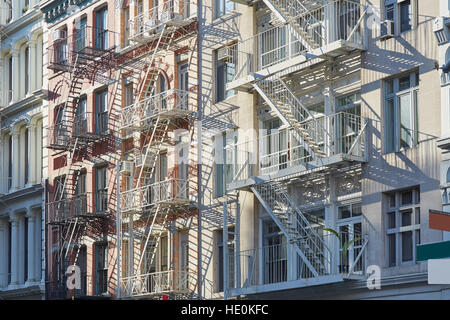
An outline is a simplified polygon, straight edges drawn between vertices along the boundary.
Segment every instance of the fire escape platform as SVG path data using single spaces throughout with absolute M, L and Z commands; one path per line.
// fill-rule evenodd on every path
M 226 90 L 248 90 L 252 87 L 252 83 L 275 74 L 279 73 L 283 74 L 287 72 L 291 73 L 300 71 L 318 64 L 324 61 L 331 60 L 343 55 L 347 55 L 356 51 L 361 53 L 364 49 L 364 45 L 344 40 L 338 40 L 331 43 L 301 55 L 299 55 L 284 61 L 262 69 L 258 71 L 239 78 L 226 84 Z
M 301 288 L 306 287 L 316 286 L 334 283 L 343 282 L 344 280 L 344 274 L 334 274 L 330 275 L 320 276 L 312 278 L 295 280 L 276 283 L 256 285 L 243 288 L 237 288 L 229 290 L 229 296 L 248 295 L 269 292 Z
M 239 180 L 232 182 L 227 185 L 228 190 L 249 190 L 250 187 L 258 183 L 275 180 L 281 180 L 288 179 L 299 176 L 304 176 L 312 173 L 323 172 L 331 169 L 340 165 L 350 164 L 356 162 L 362 163 L 367 162 L 366 158 L 363 156 L 346 155 L 346 154 L 341 153 L 333 156 L 309 162 L 307 167 L 303 165 L 298 165 L 286 168 L 273 173 L 250 177 L 244 180 Z

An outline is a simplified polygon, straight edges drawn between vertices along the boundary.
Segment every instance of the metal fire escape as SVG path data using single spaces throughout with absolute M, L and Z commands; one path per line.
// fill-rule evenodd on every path
M 138 49 L 145 45 L 147 49 L 145 54 L 134 55 L 133 51 L 124 54 L 117 66 L 121 74 L 135 66 L 134 74 L 126 73 L 138 87 L 134 92 L 134 103 L 122 109 L 121 118 L 121 127 L 127 138 L 132 137 L 133 145 L 129 153 L 134 160 L 122 162 L 121 173 L 127 173 L 132 185 L 127 188 L 123 182 L 120 187 L 120 211 L 118 215 L 118 249 L 122 249 L 122 238 L 128 237 L 128 254 L 119 255 L 119 266 L 122 256 L 128 268 L 127 276 L 119 280 L 119 298 L 145 298 L 158 299 L 164 294 L 176 299 L 193 297 L 193 276 L 188 270 L 180 270 L 174 266 L 174 253 L 171 249 L 170 265 L 167 270 L 148 270 L 148 267 L 154 264 L 162 236 L 167 233 L 174 235 L 176 220 L 180 218 L 192 217 L 196 212 L 190 197 L 190 190 L 194 190 L 190 185 L 189 177 L 169 177 L 164 180 L 156 181 L 157 163 L 163 149 L 174 147 L 178 142 L 171 137 L 171 132 L 179 128 L 191 128 L 195 114 L 193 98 L 188 90 L 173 89 L 157 93 L 157 86 L 160 75 L 170 67 L 162 59 L 168 52 L 179 49 L 178 44 L 192 35 L 196 28 L 196 20 L 188 19 L 186 6 L 190 3 L 186 1 L 175 2 L 171 1 L 137 15 L 130 21 L 131 29 L 130 40 Z M 135 248 L 137 242 L 141 248 Z
M 55 163 L 59 163 L 58 179 L 47 205 L 47 222 L 52 233 L 56 230 L 57 240 L 55 254 L 51 261 L 55 269 L 48 275 L 50 279 L 47 286 L 51 298 L 63 299 L 80 294 L 74 291 L 69 292 L 66 285 L 66 274 L 68 265 L 76 265 L 83 239 L 86 235 L 103 234 L 105 220 L 108 215 L 107 195 L 96 194 L 95 199 L 78 185 L 82 162 L 91 158 L 93 149 L 97 143 L 108 140 L 107 119 L 98 115 L 94 119 L 93 114 L 79 108 L 80 96 L 83 85 L 86 81 L 90 83 L 96 82 L 108 85 L 117 81 L 108 75 L 114 66 L 115 55 L 114 36 L 113 32 L 106 30 L 96 31 L 94 37 L 92 28 L 86 26 L 80 30 L 76 30 L 72 36 L 65 36 L 55 40 L 48 50 L 50 59 L 48 68 L 61 73 L 63 79 L 55 86 L 55 92 L 60 92 L 67 86 L 67 92 L 62 91 L 64 95 L 64 104 L 55 111 L 55 123 L 47 129 L 49 143 L 47 147 L 54 151 L 53 156 Z M 80 295 L 87 295 L 85 291 Z

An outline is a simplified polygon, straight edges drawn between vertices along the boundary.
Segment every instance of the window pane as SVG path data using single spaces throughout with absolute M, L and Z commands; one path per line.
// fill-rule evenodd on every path
M 407 231 L 409 232 L 404 232 L 400 235 L 402 235 L 402 261 L 404 262 L 413 260 L 412 259 L 412 252 L 413 248 L 412 237 L 412 231 Z
M 388 217 L 388 227 L 389 229 L 394 228 L 396 227 L 395 216 L 395 212 L 389 212 L 391 213 L 387 213 Z
M 412 131 L 411 106 L 411 97 L 409 93 L 403 95 L 399 97 L 400 117 L 400 146 L 403 148 L 408 148 L 412 146 Z
M 395 139 L 394 141 L 395 134 L 394 115 L 395 117 L 394 106 L 394 100 L 389 98 L 386 102 L 385 126 L 385 148 L 387 153 L 396 151 L 395 150 Z
M 388 241 L 389 259 L 389 266 L 391 267 L 396 265 L 396 245 L 395 234 L 391 234 L 389 235 L 388 236 Z
M 395 194 L 389 194 L 387 195 L 389 199 L 389 207 L 392 208 L 396 207 Z
M 408 191 L 401 193 L 401 205 L 407 205 L 412 204 L 412 199 L 413 195 L 412 191 Z
M 401 212 L 401 226 L 408 226 L 412 224 L 412 212 L 410 211 L 403 211 L 405 212 Z
M 385 16 L 386 20 L 389 20 L 394 21 L 394 5 L 392 4 L 390 5 L 385 6 Z

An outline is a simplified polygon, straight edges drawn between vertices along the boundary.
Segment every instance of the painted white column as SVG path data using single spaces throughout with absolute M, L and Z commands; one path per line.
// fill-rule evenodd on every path
M 12 133 L 12 165 L 13 169 L 12 176 L 12 186 L 11 191 L 15 191 L 19 189 L 19 184 L 20 172 L 19 174 L 21 160 L 20 162 L 20 132 L 19 132 L 15 130 Z
M 4 220 L 6 219 L 0 219 L 0 288 L 5 288 L 8 284 L 8 244 L 8 225 L 7 221 Z
M 29 71 L 28 69 L 29 81 L 28 87 L 30 93 L 36 90 L 36 84 L 37 74 L 36 70 L 38 69 L 36 54 L 37 56 L 37 44 L 36 40 L 32 39 L 31 38 L 28 42 L 29 52 L 29 64 L 28 62 Z
M 17 215 L 12 213 L 10 217 L 11 227 L 11 278 L 10 287 L 18 285 L 18 278 L 19 274 L 18 273 L 19 250 L 19 221 Z
M 20 75 L 19 58 L 19 51 L 15 50 L 13 51 L 12 52 L 12 93 L 13 91 L 12 98 L 12 102 L 14 102 L 18 101 L 19 97 L 19 93 L 20 89 L 19 84 Z
M 35 280 L 35 244 L 36 240 L 35 231 L 35 215 L 33 211 L 34 210 L 29 210 L 27 214 L 28 222 L 28 230 L 25 230 L 25 232 L 28 232 L 28 239 L 27 237 L 28 243 L 28 253 L 27 251 L 28 259 L 27 282 L 34 282 Z
M 34 245 L 35 251 L 34 249 L 35 257 L 35 275 L 34 279 L 37 281 L 43 280 L 45 279 L 43 266 L 42 265 L 42 251 L 41 253 L 42 248 L 41 244 L 42 240 L 42 213 L 41 209 L 35 212 L 35 247 Z
M 37 156 L 36 150 L 37 148 L 37 143 L 36 134 L 37 128 L 35 124 L 31 124 L 27 127 L 28 131 L 28 167 L 29 165 L 28 177 L 27 186 L 31 186 L 37 183 L 36 169 L 38 161 L 42 161 Z

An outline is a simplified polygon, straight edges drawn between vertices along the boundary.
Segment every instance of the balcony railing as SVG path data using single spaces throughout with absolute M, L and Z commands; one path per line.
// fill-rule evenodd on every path
M 167 271 L 157 272 L 122 278 L 121 281 L 122 297 L 133 297 L 166 293 L 187 293 L 191 291 L 191 287 L 190 284 L 194 278 L 190 272 L 186 271 L 180 271 L 171 270 Z
M 292 128 L 284 128 L 268 134 L 264 133 L 256 140 L 251 141 L 228 148 L 233 162 L 229 164 L 232 168 L 230 169 L 233 174 L 233 181 L 245 180 L 254 175 L 265 175 L 274 173 L 287 168 L 301 165 L 306 166 L 315 159 L 307 150 L 307 142 L 298 142 L 297 135 Z M 318 144 L 325 153 L 327 158 L 337 155 L 341 155 L 346 158 L 361 159 L 366 155 L 364 146 L 366 131 L 366 126 L 360 116 L 343 112 L 330 115 L 317 117 L 313 120 L 306 120 L 300 123 L 300 127 Z M 330 134 L 325 133 L 322 128 L 326 128 Z M 256 155 L 259 149 L 259 160 Z M 255 172 L 254 166 L 260 171 Z
M 190 2 L 189 0 L 170 0 L 165 2 L 161 2 L 158 6 L 152 8 L 146 12 L 142 12 L 129 20 L 130 28 L 130 35 L 129 39 L 133 41 L 139 41 L 153 35 L 154 33 L 159 32 L 159 27 L 165 24 L 170 25 L 182 25 L 186 23 L 186 20 L 190 14 L 189 10 Z
M 123 109 L 122 108 L 121 119 L 122 128 L 136 128 L 147 127 L 151 124 L 151 120 L 157 116 L 178 117 L 184 117 L 194 111 L 194 106 L 195 104 L 191 92 L 177 89 L 172 89 L 144 99 Z
M 239 264 L 236 264 L 236 253 L 230 253 L 228 258 L 229 264 L 228 277 L 235 280 L 228 282 L 233 285 L 229 289 L 249 288 L 258 286 L 262 286 L 270 284 L 309 279 L 315 277 L 310 271 L 295 250 L 292 244 L 284 242 L 279 244 L 246 250 L 239 252 Z M 321 235 L 324 241 L 330 249 L 332 253 L 330 257 L 313 257 L 307 254 L 306 255 L 310 260 L 310 262 L 317 263 L 318 258 L 323 259 L 322 263 L 326 262 L 327 275 L 341 275 L 348 278 L 353 275 L 364 275 L 366 266 L 366 249 L 368 241 L 367 236 L 359 234 L 340 233 L 341 245 L 338 239 L 334 234 L 329 234 Z M 345 254 L 342 253 L 343 244 L 350 239 L 356 239 L 349 247 Z M 237 275 L 241 275 L 238 280 Z
M 90 193 L 86 193 L 78 195 L 69 198 L 63 199 L 56 201 L 52 202 L 48 204 L 49 222 L 64 222 L 64 221 L 79 217 L 86 217 L 94 215 L 96 212 L 94 209 L 93 204 L 92 197 Z
M 235 67 L 235 73 L 232 81 L 240 79 L 269 67 L 292 59 L 297 56 L 304 55 L 312 50 L 306 47 L 304 39 L 297 35 L 289 24 L 272 28 L 247 39 L 238 42 L 230 46 L 231 62 Z M 363 10 L 360 4 L 352 1 L 342 0 L 329 3 L 322 7 L 302 14 L 297 16 L 293 19 L 308 37 L 320 48 L 328 45 L 339 40 L 361 46 L 363 44 L 362 31 L 361 27 L 362 23 L 361 15 Z M 311 22 L 312 16 L 317 23 L 315 27 Z M 327 26 L 326 30 L 323 26 Z
M 172 178 L 149 185 L 143 186 L 139 188 L 125 191 L 120 194 L 121 202 L 121 210 L 124 212 L 132 210 L 145 210 L 150 209 L 157 204 L 164 204 L 168 205 L 175 204 L 180 204 L 189 202 L 189 180 Z

